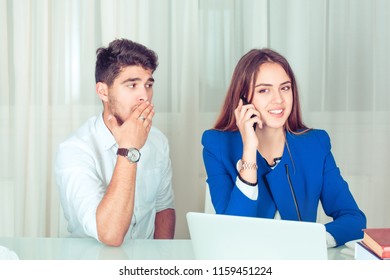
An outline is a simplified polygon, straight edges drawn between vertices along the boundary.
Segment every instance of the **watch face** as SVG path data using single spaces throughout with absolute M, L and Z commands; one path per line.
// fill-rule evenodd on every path
M 137 149 L 133 148 L 131 149 L 129 149 L 128 156 L 129 160 L 133 162 L 138 162 L 140 158 L 140 153 Z
M 242 163 L 241 159 L 239 160 L 238 161 L 236 165 L 236 168 L 239 173 L 242 169 Z

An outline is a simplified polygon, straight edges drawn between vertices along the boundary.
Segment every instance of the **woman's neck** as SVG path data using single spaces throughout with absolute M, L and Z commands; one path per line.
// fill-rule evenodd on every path
M 265 160 L 271 165 L 274 163 L 274 159 L 282 156 L 283 154 L 285 142 L 285 133 L 284 128 L 278 129 L 274 129 L 265 128 L 261 129 L 257 129 L 256 132 L 259 141 L 258 150 Z

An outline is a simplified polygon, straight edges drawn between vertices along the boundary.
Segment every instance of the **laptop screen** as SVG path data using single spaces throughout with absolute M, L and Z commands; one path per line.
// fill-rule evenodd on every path
M 316 223 L 292 221 L 257 218 L 190 212 L 186 214 L 195 257 L 199 259 L 240 259 L 255 260 L 259 259 L 274 260 L 319 260 L 327 259 L 326 233 L 324 224 Z

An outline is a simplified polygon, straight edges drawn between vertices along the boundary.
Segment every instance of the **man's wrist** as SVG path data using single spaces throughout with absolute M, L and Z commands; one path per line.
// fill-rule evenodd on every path
M 140 151 L 136 148 L 118 148 L 117 153 L 117 155 L 125 157 L 132 163 L 137 163 L 140 159 L 141 155 Z

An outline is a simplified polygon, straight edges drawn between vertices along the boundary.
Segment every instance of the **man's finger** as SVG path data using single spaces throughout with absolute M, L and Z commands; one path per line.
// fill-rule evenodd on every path
M 151 110 L 148 115 L 144 122 L 144 126 L 146 127 L 151 126 L 153 117 L 155 113 L 154 110 Z
M 109 126 L 110 126 L 110 129 L 111 131 L 117 128 L 119 125 L 117 121 L 116 117 L 110 114 L 107 118 Z
M 144 110 L 149 106 L 150 102 L 148 101 L 144 102 L 142 102 L 134 106 L 132 111 L 134 116 L 137 118 L 141 115 Z

